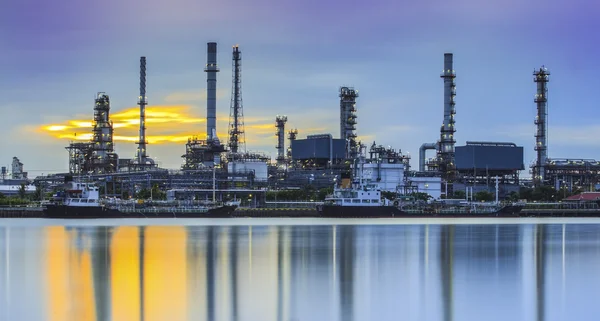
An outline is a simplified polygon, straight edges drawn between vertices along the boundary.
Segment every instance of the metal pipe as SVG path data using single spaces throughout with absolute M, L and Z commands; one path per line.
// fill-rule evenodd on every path
M 423 172 L 424 170 L 425 172 L 425 164 L 426 150 L 435 150 L 437 146 L 437 143 L 426 143 L 422 144 L 419 150 L 419 171 Z
M 213 42 L 209 42 L 207 45 L 207 62 L 206 67 L 204 70 L 207 74 L 207 140 L 209 141 L 217 139 L 216 132 L 216 86 L 217 84 L 216 73 L 220 71 L 217 65 L 217 43 Z
M 145 132 L 146 128 L 145 123 L 145 108 L 147 104 L 146 91 L 146 57 L 140 57 L 140 92 L 138 100 L 138 104 L 140 107 L 140 123 L 138 145 L 137 156 L 137 160 L 138 164 L 145 164 L 146 158 L 146 145 L 147 143 L 145 138 L 146 136 Z

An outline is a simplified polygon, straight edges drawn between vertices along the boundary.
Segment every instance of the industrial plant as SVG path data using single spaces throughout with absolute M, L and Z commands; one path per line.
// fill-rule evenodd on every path
M 146 88 L 146 57 L 140 57 L 139 94 L 137 101 L 140 118 L 136 154 L 129 158 L 122 158 L 116 153 L 113 138 L 114 129 L 110 116 L 110 99 L 107 93 L 99 92 L 94 100 L 92 139 L 88 142 L 71 142 L 67 147 L 69 172 L 38 177 L 34 181 L 48 189 L 61 185 L 67 179 L 76 177 L 97 182 L 106 197 L 131 198 L 144 189 L 158 188 L 171 199 L 202 199 L 215 198 L 221 200 L 238 198 L 255 205 L 264 202 L 266 192 L 271 190 L 298 189 L 310 186 L 315 189 L 329 188 L 336 184 L 347 184 L 356 177 L 359 160 L 363 177 L 377 183 L 381 190 L 407 195 L 424 192 L 435 199 L 453 198 L 460 192 L 496 191 L 495 180 L 499 182 L 497 192 L 503 199 L 526 183 L 519 175 L 524 169 L 524 148 L 510 142 L 467 141 L 466 146 L 456 146 L 456 76 L 452 53 L 445 53 L 441 78 L 443 82 L 442 124 L 437 140 L 423 143 L 419 150 L 418 168 L 412 170 L 410 156 L 397 149 L 359 140 L 357 110 L 360 105 L 358 90 L 349 86 L 339 87 L 339 136 L 329 133 L 300 136 L 303 129 L 285 129 L 289 118 L 284 115 L 274 115 L 274 143 L 278 156 L 273 160 L 263 154 L 248 151 L 246 147 L 242 93 L 242 53 L 238 45 L 233 46 L 231 57 L 232 67 L 232 81 L 228 133 L 227 140 L 217 137 L 217 76 L 219 72 L 217 43 L 210 41 L 207 45 L 206 76 L 206 132 L 188 138 L 182 149 L 182 166 L 178 169 L 160 168 L 150 156 L 152 148 L 146 138 L 145 110 L 148 103 Z M 534 101 L 537 107 L 535 142 L 536 160 L 531 169 L 534 186 L 548 185 L 559 188 L 595 190 L 600 178 L 600 162 L 595 160 L 573 159 L 554 159 L 547 156 L 547 86 L 550 74 L 544 66 L 534 72 L 534 81 L 537 86 Z M 28 179 L 16 157 L 17 168 L 13 165 L 13 179 Z M 6 170 L 3 166 L 2 178 L 5 182 Z M 436 153 L 432 157 L 427 157 L 428 150 Z

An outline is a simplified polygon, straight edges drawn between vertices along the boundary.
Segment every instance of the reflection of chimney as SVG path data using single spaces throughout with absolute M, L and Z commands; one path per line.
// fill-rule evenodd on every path
M 207 74 L 207 141 L 209 141 L 217 139 L 216 134 L 216 74 L 219 70 L 217 64 L 217 43 L 213 42 L 209 42 L 207 45 L 207 64 L 204 70 Z

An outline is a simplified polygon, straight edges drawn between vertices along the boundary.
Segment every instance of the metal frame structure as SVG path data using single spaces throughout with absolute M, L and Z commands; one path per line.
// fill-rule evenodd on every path
M 285 156 L 285 125 L 287 121 L 287 116 L 276 116 L 276 121 L 275 126 L 277 130 L 276 133 L 277 139 L 277 143 L 276 147 L 277 151 L 277 156 L 276 161 L 278 166 L 283 166 L 286 160 Z
M 140 124 L 138 141 L 135 143 L 138 145 L 135 158 L 131 163 L 128 169 L 139 171 L 147 170 L 155 166 L 154 160 L 147 156 L 147 147 L 146 132 L 145 109 L 148 103 L 146 95 L 146 57 L 141 56 L 140 59 L 140 91 L 138 99 L 138 104 L 140 107 Z
M 447 196 L 452 194 L 451 183 L 455 178 L 456 174 L 455 163 L 455 142 L 454 133 L 456 132 L 455 125 L 455 121 L 454 117 L 456 113 L 455 104 L 456 87 L 455 82 L 456 74 L 453 68 L 453 53 L 444 53 L 444 69 L 440 77 L 444 80 L 444 115 L 443 124 L 440 130 L 440 138 L 438 150 L 438 169 L 441 173 L 443 178 L 448 184 L 448 190 L 446 192 Z
M 90 142 L 71 142 L 66 148 L 69 153 L 69 169 L 72 174 L 97 174 L 112 173 L 118 171 L 118 155 L 114 152 L 113 135 L 113 125 L 110 119 L 110 100 L 108 95 L 103 92 L 98 92 L 95 100 L 92 139 Z
M 229 140 L 228 145 L 230 149 L 230 153 L 246 152 L 245 139 L 245 133 L 243 111 L 243 107 L 241 85 L 241 52 L 238 45 L 233 46 L 232 67 L 233 76 L 232 79 L 232 93 L 230 110 L 229 129 Z
M 356 99 L 358 96 L 358 91 L 351 87 L 341 87 L 339 92 L 340 102 L 340 138 L 346 140 L 346 152 L 345 159 L 355 159 L 358 155 L 358 144 L 356 140 L 357 137 L 356 132 L 357 117 L 356 112 Z

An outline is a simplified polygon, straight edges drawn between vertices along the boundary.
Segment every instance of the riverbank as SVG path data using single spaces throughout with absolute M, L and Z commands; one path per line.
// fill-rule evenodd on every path
M 306 208 L 237 208 L 231 217 L 235 218 L 304 218 L 319 217 L 318 213 L 316 209 Z M 600 209 L 523 209 L 517 217 L 563 217 L 567 218 L 572 217 L 582 217 L 580 218 L 593 217 L 600 218 Z M 44 218 L 43 209 L 40 207 L 24 207 L 4 207 L 0 208 L 0 218 Z M 443 214 L 431 215 L 431 217 L 444 218 Z M 415 215 L 415 218 L 419 217 L 423 218 L 423 215 Z M 477 218 L 476 213 L 471 216 Z
M 41 218 L 44 216 L 42 207 L 35 207 L 20 206 L 16 207 L 4 207 L 0 208 L 0 218 Z

